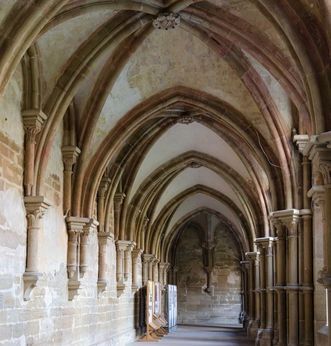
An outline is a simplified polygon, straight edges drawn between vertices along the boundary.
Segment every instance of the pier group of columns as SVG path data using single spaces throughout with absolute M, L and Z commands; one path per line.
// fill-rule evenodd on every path
M 325 304 L 329 305 L 326 310 L 329 316 L 325 316 L 325 328 L 322 328 L 326 336 L 327 344 L 331 346 L 331 331 L 330 326 L 327 322 L 331 317 L 331 178 L 331 132 L 316 137 L 296 136 L 295 140 L 299 148 L 301 164 L 301 189 L 302 193 L 298 205 L 302 208 L 275 211 L 270 214 L 270 232 L 272 236 L 255 239 L 256 251 L 246 253 L 246 263 L 248 263 L 248 277 L 247 281 L 248 293 L 248 335 L 255 337 L 257 345 L 277 345 L 281 346 L 290 345 L 314 345 L 314 333 L 318 333 L 314 319 L 314 292 L 316 288 L 314 282 L 314 276 L 319 275 L 318 282 L 324 285 L 327 295 Z M 314 259 L 322 253 L 324 260 L 324 265 L 314 270 Z M 314 251 L 313 245 L 317 240 L 325 246 Z M 321 210 L 322 217 L 318 218 L 317 208 Z M 314 224 L 312 221 L 315 216 Z

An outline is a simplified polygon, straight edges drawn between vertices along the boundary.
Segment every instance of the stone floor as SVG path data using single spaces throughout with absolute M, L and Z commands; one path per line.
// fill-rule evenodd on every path
M 253 346 L 254 342 L 247 337 L 242 329 L 234 328 L 227 328 L 195 326 L 178 326 L 176 331 L 170 333 L 158 342 L 137 342 L 130 345 L 155 345 L 180 346 L 233 346 L 245 345 L 246 346 Z

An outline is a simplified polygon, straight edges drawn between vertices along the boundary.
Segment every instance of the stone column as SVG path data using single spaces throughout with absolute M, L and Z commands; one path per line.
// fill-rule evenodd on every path
M 127 248 L 127 241 L 117 240 L 116 243 L 116 251 L 117 249 L 116 258 L 116 272 L 117 284 L 117 288 L 122 291 L 125 287 L 124 282 L 124 255 Z
M 138 289 L 141 285 L 141 284 L 138 280 L 138 267 L 141 262 L 141 256 L 143 252 L 143 250 L 141 249 L 134 249 L 132 252 L 132 289 Z
M 276 284 L 275 288 L 277 293 L 277 309 L 278 317 L 277 315 L 278 325 L 278 346 L 287 346 L 287 333 L 286 300 L 286 237 L 286 230 L 280 221 L 274 224 L 276 231 L 276 250 L 277 254 L 276 261 Z
M 159 280 L 159 260 L 155 258 L 153 262 L 153 280 L 154 282 L 158 282 Z
M 154 266 L 155 256 L 153 255 L 151 255 L 151 258 L 148 264 L 148 280 L 153 281 L 154 275 Z
M 168 285 L 168 275 L 170 268 L 170 263 L 165 263 L 164 271 L 163 274 L 164 274 L 163 278 L 163 282 L 164 286 Z
M 242 309 L 240 319 L 242 324 L 243 323 L 243 328 L 247 328 L 248 321 L 249 301 L 248 303 L 249 290 L 248 279 L 249 265 L 250 261 L 242 261 L 240 262 L 241 268 L 241 294 L 242 300 L 241 298 L 242 304 Z
M 299 256 L 298 225 L 300 217 L 300 213 L 299 210 L 293 209 L 278 211 L 271 214 L 274 224 L 279 223 L 285 227 L 287 236 L 286 241 L 287 246 L 286 259 L 286 286 L 284 287 L 287 291 L 287 314 L 283 314 L 282 310 L 284 306 L 279 305 L 282 315 L 288 317 L 287 326 L 287 345 L 291 346 L 298 345 L 299 341 L 299 292 L 300 288 L 299 283 Z M 281 257 L 285 254 L 281 253 L 285 250 L 279 246 L 279 241 L 278 239 L 277 256 Z M 281 320 L 279 320 L 279 333 L 281 333 L 281 328 L 283 329 L 281 325 Z M 277 287 L 278 292 L 283 287 Z
M 23 276 L 24 284 L 24 299 L 29 301 L 31 292 L 36 286 L 38 280 L 41 275 L 39 270 L 40 252 L 40 235 L 42 227 L 41 221 L 46 211 L 50 205 L 45 201 L 44 197 L 38 196 L 29 196 L 24 198 L 25 208 L 26 208 L 27 226 L 27 236 L 26 259 L 26 267 L 25 272 Z
M 109 186 L 110 180 L 110 179 L 104 176 L 101 181 L 99 187 L 97 195 L 97 215 L 99 223 L 99 227 L 98 229 L 99 233 L 101 233 L 105 232 L 105 198 L 106 192 Z
M 150 256 L 152 255 L 148 254 L 143 254 L 142 257 L 143 262 L 142 264 L 142 268 L 143 284 L 146 285 L 148 280 L 149 266 Z
M 252 283 L 252 288 L 253 286 L 252 292 L 254 296 L 255 307 L 254 308 L 255 313 L 255 317 L 254 321 L 251 322 L 249 326 L 249 335 L 252 336 L 256 336 L 257 331 L 260 326 L 261 317 L 260 312 L 260 294 L 259 287 L 260 289 L 259 260 L 259 253 L 257 252 L 250 252 L 246 253 L 246 255 L 247 259 L 251 262 L 252 270 L 252 278 L 254 278 L 254 281 Z
M 255 336 L 257 331 L 257 327 L 255 324 L 255 303 L 254 282 L 254 274 L 255 268 L 254 263 L 254 259 L 255 258 L 250 255 L 252 253 L 246 253 L 245 255 L 247 259 L 248 263 L 248 307 L 249 305 L 248 314 L 248 325 L 247 330 L 248 336 Z
M 132 281 L 132 252 L 136 244 L 132 241 L 126 241 L 127 246 L 126 247 L 124 254 L 124 277 L 125 281 L 129 281 L 130 277 Z
M 260 345 L 272 345 L 273 335 L 273 321 L 274 301 L 273 294 L 274 290 L 273 275 L 273 244 L 274 238 L 267 237 L 265 238 L 259 238 L 255 241 L 259 249 L 260 255 L 260 279 L 261 285 L 260 289 L 261 293 L 261 320 L 260 331 L 259 335 Z
M 37 134 L 41 131 L 43 124 L 48 117 L 40 110 L 36 109 L 30 109 L 22 112 L 23 124 L 25 132 L 25 142 L 24 165 L 24 182 L 23 180 L 25 196 L 29 196 L 33 195 L 33 191 L 35 171 L 34 169 L 35 165 L 35 150 L 36 138 Z
M 114 216 L 115 230 L 114 232 L 116 241 L 117 240 L 123 240 L 125 239 L 124 234 L 122 234 L 124 230 L 120 230 L 120 224 L 121 210 L 124 199 L 127 196 L 123 193 L 116 193 L 114 197 Z
M 308 194 L 310 188 L 312 183 L 311 178 L 311 164 L 306 155 L 304 156 L 302 161 L 303 177 L 303 208 L 300 212 L 302 220 L 303 240 L 303 276 L 302 280 L 303 288 L 303 300 L 304 322 L 304 346 L 312 346 L 314 342 L 314 329 L 313 318 L 314 314 L 313 305 L 313 244 L 312 221 L 311 203 L 311 199 Z
M 99 248 L 98 265 L 98 292 L 101 293 L 105 291 L 107 286 L 107 254 L 108 242 L 112 237 L 113 236 L 109 233 L 103 232 L 98 232 L 98 244 Z
M 89 239 L 91 235 L 97 231 L 98 221 L 94 220 L 96 219 L 91 218 L 83 227 L 83 232 L 81 233 L 80 252 L 80 271 L 81 277 L 84 277 L 88 269 Z
M 67 263 L 68 279 L 69 300 L 73 300 L 74 296 L 78 294 L 78 290 L 81 284 L 80 281 L 80 237 L 83 232 L 84 226 L 89 223 L 90 219 L 86 218 L 76 217 L 67 217 L 66 220 L 67 224 L 68 240 Z
M 63 191 L 63 209 L 64 215 L 70 214 L 71 207 L 72 189 L 72 181 L 73 167 L 76 162 L 79 155 L 81 151 L 78 147 L 74 146 L 63 146 L 62 149 L 62 154 L 64 166 L 64 170 Z
M 326 305 L 327 303 L 327 316 L 326 321 L 331 321 L 331 239 L 331 131 L 312 137 L 309 142 L 303 151 L 303 154 L 308 156 L 312 162 L 313 180 L 313 185 L 309 195 L 315 199 L 314 204 L 317 198 L 316 195 L 319 196 L 322 189 L 324 196 L 323 203 L 322 210 L 323 218 L 321 227 L 323 227 L 324 235 L 323 239 L 324 249 L 324 267 L 321 269 L 319 282 L 323 284 L 327 292 Z M 331 345 L 331 323 L 328 323 L 323 329 L 328 330 L 328 345 Z

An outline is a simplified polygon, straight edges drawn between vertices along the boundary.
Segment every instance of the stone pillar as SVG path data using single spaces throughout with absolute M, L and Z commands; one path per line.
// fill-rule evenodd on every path
M 36 286 L 38 280 L 41 275 L 39 270 L 40 252 L 40 235 L 42 227 L 41 221 L 46 211 L 50 205 L 45 201 L 44 197 L 38 196 L 29 196 L 24 198 L 25 208 L 26 208 L 27 226 L 27 237 L 26 260 L 26 267 L 25 272 L 23 276 L 24 284 L 24 299 L 29 301 L 31 292 Z
M 98 292 L 101 293 L 105 291 L 107 286 L 107 254 L 108 242 L 112 237 L 113 236 L 109 233 L 103 232 L 98 232 L 98 244 L 99 248 L 98 263 Z
M 284 315 L 282 310 L 283 306 L 279 305 L 283 316 L 287 316 L 288 319 L 287 324 L 287 345 L 291 346 L 298 345 L 299 341 L 299 292 L 300 288 L 299 283 L 299 240 L 298 225 L 300 218 L 300 214 L 299 210 L 293 209 L 278 211 L 270 214 L 274 224 L 280 224 L 284 226 L 286 230 L 286 238 L 287 252 L 285 252 L 286 256 L 286 286 L 282 286 L 287 290 L 287 314 Z M 283 248 L 277 247 L 277 256 L 282 257 Z M 283 287 L 277 287 L 278 292 Z M 281 332 L 281 326 L 279 325 L 279 332 Z M 281 324 L 281 319 L 278 323 Z M 278 246 L 279 246 L 279 239 L 278 241 Z M 279 260 L 283 262 L 283 259 Z
M 132 252 L 132 289 L 136 290 L 137 289 L 140 287 L 141 287 L 141 283 L 138 279 L 138 267 L 141 262 L 141 256 L 143 252 L 143 250 L 141 249 L 134 249 Z
M 261 308 L 261 319 L 260 330 L 258 338 L 260 341 L 259 345 L 272 345 L 273 335 L 273 328 L 274 296 L 273 269 L 273 244 L 274 238 L 267 237 L 265 238 L 259 238 L 255 241 L 259 249 L 260 255 L 260 276 Z
M 123 193 L 116 193 L 114 197 L 114 214 L 115 232 L 114 230 L 116 240 L 123 240 L 125 239 L 124 234 L 121 234 L 125 231 L 124 230 L 120 230 L 120 224 L 121 210 L 124 199 L 127 196 Z
M 249 255 L 251 253 L 246 253 L 245 255 L 247 259 L 248 265 L 248 308 L 249 306 L 248 313 L 248 321 L 247 332 L 248 336 L 256 336 L 257 326 L 253 325 L 255 324 L 255 303 L 254 282 L 254 269 L 255 269 L 253 257 Z
M 117 288 L 122 291 L 125 287 L 124 282 L 124 260 L 125 252 L 127 248 L 127 241 L 117 240 L 116 243 L 116 251 L 117 249 L 116 258 L 116 268 Z
M 80 273 L 83 278 L 86 273 L 88 268 L 89 240 L 90 236 L 97 231 L 98 221 L 94 220 L 96 219 L 91 218 L 83 227 L 83 232 L 81 233 L 80 250 Z
M 276 229 L 276 251 L 277 255 L 276 260 L 276 283 L 275 287 L 277 294 L 277 307 L 278 333 L 278 341 L 277 345 L 282 346 L 287 346 L 287 336 L 286 297 L 286 230 L 281 222 L 275 222 L 274 225 Z
M 67 217 L 66 222 L 67 222 L 68 240 L 67 262 L 68 280 L 69 300 L 73 300 L 74 296 L 78 294 L 78 290 L 81 284 L 80 281 L 80 263 L 81 265 L 80 256 L 80 237 L 86 224 L 90 223 L 90 219 L 86 218 L 76 217 Z
M 106 192 L 109 186 L 110 180 L 110 179 L 104 176 L 101 181 L 99 187 L 97 195 L 97 215 L 99 223 L 99 227 L 98 229 L 99 233 L 101 233 L 105 232 L 105 198 Z
M 241 266 L 241 302 L 242 307 L 241 308 L 240 322 L 243 323 L 243 327 L 247 329 L 248 319 L 249 303 L 248 299 L 249 293 L 248 279 L 249 265 L 250 261 L 242 261 L 240 262 Z
M 63 209 L 64 215 L 70 215 L 71 206 L 72 186 L 72 181 L 73 167 L 76 162 L 79 155 L 81 151 L 78 147 L 74 146 L 63 146 L 62 149 L 62 154 L 64 166 L 64 170 L 63 191 Z
M 165 265 L 163 273 L 164 274 L 163 278 L 163 282 L 164 286 L 168 285 L 168 275 L 170 268 L 170 263 L 165 263 Z
M 124 254 L 124 277 L 125 281 L 127 281 L 131 278 L 132 281 L 132 252 L 136 244 L 132 241 L 126 241 L 127 246 L 126 247 Z
M 34 171 L 35 163 L 35 150 L 36 138 L 37 134 L 41 131 L 43 124 L 48 117 L 40 110 L 36 109 L 32 109 L 30 110 L 26 110 L 22 112 L 23 124 L 25 132 L 25 142 L 24 165 L 24 179 L 23 183 L 25 196 L 29 196 L 33 195 L 33 191 L 35 170 Z
M 153 281 L 155 282 L 159 282 L 159 260 L 155 258 L 153 262 Z
M 245 254 L 247 258 L 250 262 L 251 274 L 251 284 L 252 290 L 251 290 L 253 298 L 252 301 L 255 303 L 254 308 L 254 319 L 249 322 L 248 331 L 249 336 L 255 337 L 260 326 L 260 296 L 259 287 L 260 283 L 259 268 L 259 252 L 249 252 Z
M 321 329 L 327 330 L 328 340 L 328 345 L 331 345 L 331 323 L 327 323 L 331 320 L 331 236 L 331 131 L 316 136 L 312 136 L 309 142 L 305 147 L 303 151 L 304 155 L 308 156 L 312 163 L 313 181 L 313 185 L 309 193 L 309 197 L 313 197 L 315 211 L 315 203 L 317 199 L 321 199 L 323 204 L 322 209 L 323 218 L 321 226 L 324 234 L 323 240 L 324 248 L 324 267 L 321 269 L 319 282 L 323 284 L 327 292 L 326 305 L 327 303 L 327 312 L 326 325 Z M 316 197 L 322 194 L 325 195 L 322 198 Z
M 148 280 L 149 261 L 150 256 L 149 254 L 143 254 L 142 257 L 142 277 L 143 285 L 146 285 Z
M 312 222 L 311 201 L 308 193 L 312 183 L 311 178 L 311 163 L 305 155 L 302 162 L 303 176 L 303 208 L 300 212 L 302 220 L 303 242 L 303 279 L 302 277 L 304 324 L 303 328 L 304 332 L 304 346 L 312 346 L 314 342 L 314 328 L 313 317 L 314 313 L 313 306 L 313 243 Z

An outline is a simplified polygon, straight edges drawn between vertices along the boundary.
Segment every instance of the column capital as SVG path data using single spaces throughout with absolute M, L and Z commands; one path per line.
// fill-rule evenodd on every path
M 311 197 L 314 204 L 314 205 L 318 206 L 324 202 L 325 200 L 325 186 L 321 185 L 314 185 L 308 192 L 308 196 L 310 199 Z
M 142 255 L 143 262 L 146 263 L 152 263 L 154 261 L 155 257 L 153 254 L 146 254 L 146 253 Z
M 24 197 L 24 202 L 26 211 L 26 215 L 28 219 L 32 217 L 36 220 L 38 220 L 42 218 L 47 210 L 50 206 L 50 203 L 42 196 L 28 196 Z
M 116 246 L 118 250 L 123 251 L 132 251 L 134 248 L 136 244 L 135 242 L 128 240 L 117 240 L 116 242 Z
M 309 141 L 309 135 L 305 134 L 298 134 L 293 136 L 293 141 L 296 145 L 300 153 L 303 154 L 304 150 L 307 145 Z
M 265 248 L 271 246 L 275 240 L 275 238 L 273 237 L 260 237 L 262 238 L 257 238 L 256 237 L 255 242 L 258 247 L 262 247 Z
M 133 259 L 137 259 L 138 258 L 142 255 L 143 251 L 142 249 L 136 248 L 132 250 L 132 253 Z
M 109 232 L 98 232 L 97 234 L 99 243 L 106 243 L 108 240 L 113 238 L 113 234 Z
M 167 270 L 169 269 L 170 265 L 170 263 L 166 262 L 160 262 L 159 265 L 160 269 Z
M 81 151 L 77 146 L 64 146 L 62 147 L 62 151 L 63 163 L 64 161 L 65 165 L 70 166 L 72 167 L 77 161 L 78 156 L 80 155 Z
M 41 110 L 39 109 L 27 109 L 29 110 L 24 110 L 22 113 L 23 124 L 26 134 L 35 135 L 41 131 L 43 125 L 47 118 L 46 114 Z
M 116 207 L 119 208 L 121 206 L 126 196 L 124 193 L 116 193 L 114 197 L 115 209 Z
M 82 233 L 85 226 L 85 225 L 89 223 L 90 219 L 89 218 L 77 217 L 73 217 L 71 216 L 66 218 L 66 221 L 69 233 Z
M 296 209 L 286 209 L 288 210 L 283 210 L 271 212 L 269 217 L 272 224 L 276 226 L 276 225 L 280 223 L 281 224 L 287 226 L 294 223 L 298 223 L 300 218 L 300 210 Z
M 258 252 L 246 252 L 245 254 L 246 258 L 250 261 L 253 261 L 258 259 L 260 253 Z
M 95 233 L 97 231 L 97 227 L 99 224 L 99 223 L 96 219 L 92 218 L 89 218 L 87 222 L 83 227 L 83 232 L 85 235 L 89 235 Z
M 109 177 L 103 176 L 99 185 L 98 191 L 97 194 L 98 197 L 104 197 L 107 190 L 111 181 L 111 179 Z

